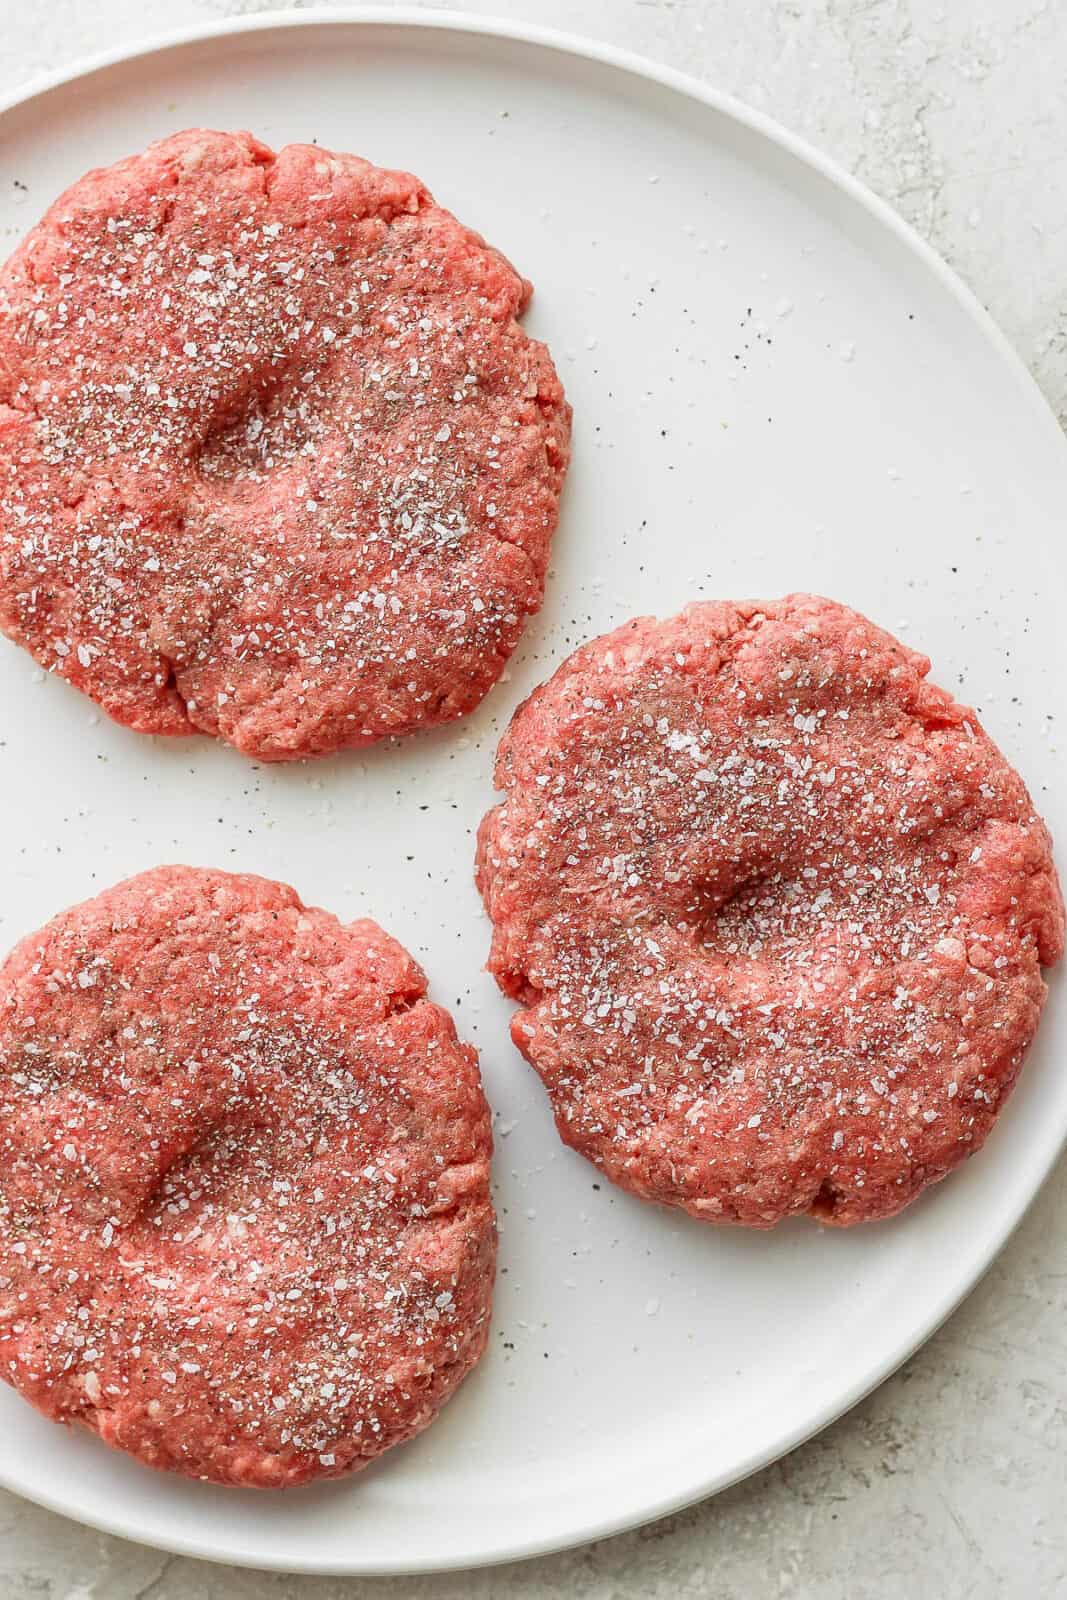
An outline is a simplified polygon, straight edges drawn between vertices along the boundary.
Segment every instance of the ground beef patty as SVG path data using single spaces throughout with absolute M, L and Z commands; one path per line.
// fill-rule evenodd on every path
M 20 944 L 0 971 L 0 1373 L 52 1419 L 81 1422 L 148 1464 L 231 1485 L 275 1487 L 351 1472 L 428 1424 L 486 1347 L 496 1235 L 489 1191 L 490 1129 L 473 1049 L 459 1043 L 448 1014 L 427 1000 L 424 975 L 402 948 L 369 920 L 343 926 L 324 911 L 304 908 L 292 889 L 257 878 L 172 866 L 140 875 L 63 914 Z
M 311 146 L 289 145 L 276 155 L 249 135 L 189 130 L 79 181 L 58 200 L 0 273 L 0 628 L 123 722 L 145 733 L 209 733 L 260 759 L 285 760 L 367 743 L 467 713 L 498 678 L 528 615 L 539 607 L 568 451 L 570 413 L 547 352 L 517 325 L 531 289 L 499 254 L 438 206 L 416 178 Z
M 670 620 L 638 619 L 580 649 L 518 711 L 500 747 L 496 781 L 507 797 L 481 826 L 477 875 L 495 929 L 490 966 L 504 992 L 521 1001 L 512 1036 L 546 1083 L 562 1137 L 627 1189 L 708 1219 L 763 1227 L 800 1211 L 843 1225 L 892 1214 L 982 1144 L 1015 1080 L 1046 996 L 1040 968 L 1061 957 L 1064 913 L 1047 834 L 1023 785 L 967 709 L 924 680 L 930 663 L 843 605 L 802 595 L 771 603 L 696 604 Z

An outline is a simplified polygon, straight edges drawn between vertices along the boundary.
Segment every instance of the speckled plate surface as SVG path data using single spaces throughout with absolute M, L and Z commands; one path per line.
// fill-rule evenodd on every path
M 300 768 L 260 769 L 209 743 L 145 741 L 110 724 L 11 646 L 0 647 L 0 799 L 7 853 L 0 939 L 4 944 L 106 883 L 162 860 L 243 868 L 282 878 L 344 917 L 372 913 L 424 960 L 434 990 L 478 1047 L 497 1120 L 502 1260 L 491 1354 L 431 1431 L 356 1480 L 279 1496 L 222 1491 L 157 1475 L 42 1420 L 6 1389 L 0 1394 L 0 1482 L 75 1518 L 173 1550 L 265 1567 L 351 1573 L 424 1570 L 513 1558 L 601 1535 L 683 1505 L 766 1463 L 835 1417 L 909 1355 L 974 1284 L 1035 1194 L 1067 1133 L 1063 993 L 1055 990 L 1021 1085 L 984 1153 L 895 1222 L 841 1235 L 798 1223 L 764 1236 L 714 1231 L 614 1192 L 557 1141 L 541 1087 L 507 1040 L 507 1007 L 482 969 L 489 937 L 470 878 L 474 828 L 491 799 L 491 755 L 515 703 L 579 640 L 637 612 L 669 613 L 690 599 L 819 590 L 851 603 L 933 656 L 935 678 L 970 701 L 1027 778 L 1057 837 L 1067 837 L 1067 774 L 1057 734 L 1067 713 L 1062 567 L 1067 446 L 1034 385 L 974 300 L 884 207 L 770 124 L 694 84 L 612 53 L 529 31 L 411 15 L 333 14 L 230 24 L 52 83 L 0 113 L 0 221 L 7 249 L 72 178 L 182 125 L 247 126 L 271 143 L 313 139 L 419 172 L 443 202 L 505 249 L 538 288 L 528 327 L 551 344 L 575 407 L 575 457 L 546 605 L 502 683 L 468 722 L 404 745 Z

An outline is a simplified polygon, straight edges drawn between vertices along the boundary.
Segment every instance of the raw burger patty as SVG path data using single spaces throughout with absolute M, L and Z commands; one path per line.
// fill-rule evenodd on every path
M 490 967 L 502 989 L 521 1003 L 511 1033 L 547 1086 L 562 1137 L 625 1188 L 708 1219 L 764 1227 L 800 1211 L 843 1225 L 892 1214 L 983 1144 L 1014 1082 L 1046 997 L 1040 969 L 1061 957 L 1064 913 L 1047 834 L 1021 781 L 967 709 L 925 680 L 930 663 L 848 608 L 799 594 L 781 601 L 696 604 L 670 620 L 638 619 L 580 649 L 519 709 L 499 749 L 496 782 L 507 798 L 481 825 L 477 875 L 494 928 Z
M 429 1424 L 486 1346 L 496 1239 L 489 1191 L 490 1129 L 474 1051 L 458 1042 L 449 1015 L 426 999 L 425 976 L 401 947 L 369 920 L 345 926 L 277 882 L 172 866 L 136 877 L 61 915 L 17 946 L 0 972 L 0 1372 L 49 1418 L 80 1422 L 147 1464 L 231 1485 L 281 1487 L 353 1471 Z
M 285 760 L 367 743 L 467 713 L 498 678 L 529 614 L 539 608 L 568 452 L 570 413 L 547 352 L 517 325 L 532 290 L 501 256 L 439 206 L 416 178 L 303 144 L 273 152 L 249 135 L 189 130 L 78 181 L 53 206 L 0 272 L 0 628 L 122 722 L 148 734 L 210 733 L 263 760 Z

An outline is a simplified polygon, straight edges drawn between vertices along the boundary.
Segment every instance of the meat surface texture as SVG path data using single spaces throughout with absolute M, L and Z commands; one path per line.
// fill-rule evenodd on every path
M 626 1189 L 710 1220 L 766 1227 L 796 1212 L 845 1225 L 893 1214 L 982 1145 L 1014 1083 L 1046 997 L 1041 970 L 1062 955 L 1063 908 L 1048 835 L 1022 782 L 969 711 L 927 680 L 928 662 L 853 611 L 827 600 L 796 594 L 778 602 L 698 603 L 665 622 L 641 617 L 578 650 L 517 712 L 497 754 L 496 782 L 506 798 L 481 824 L 477 874 L 494 930 L 489 969 L 518 1005 L 512 1036 L 544 1081 L 562 1137 Z
M 189 130 L 80 180 L 55 203 L 0 272 L 0 628 L 127 726 L 149 734 L 210 734 L 261 760 L 284 760 L 330 753 L 457 717 L 471 710 L 499 677 L 529 615 L 539 608 L 569 450 L 570 413 L 547 351 L 518 326 L 531 289 L 502 256 L 438 205 L 417 178 L 312 146 L 289 145 L 276 154 L 249 135 Z
M 135 877 L 62 914 L 17 946 L 0 971 L 0 1374 L 51 1419 L 82 1423 L 147 1464 L 230 1485 L 282 1487 L 351 1472 L 426 1427 L 476 1362 L 487 1342 L 495 1259 L 495 1227 L 490 1195 L 490 1122 L 473 1049 L 459 1042 L 448 1014 L 427 1000 L 425 976 L 406 952 L 370 920 L 344 926 L 276 882 L 186 867 L 165 867 Z

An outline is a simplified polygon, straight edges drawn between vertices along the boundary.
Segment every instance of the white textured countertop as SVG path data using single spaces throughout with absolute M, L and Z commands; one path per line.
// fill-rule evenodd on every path
M 918 1356 L 848 1417 L 774 1467 L 710 1502 L 634 1534 L 527 1564 L 438 1578 L 379 1580 L 309 1579 L 235 1571 L 171 1557 L 98 1535 L 0 1492 L 0 1600 L 180 1600 L 272 1596 L 295 1600 L 570 1596 L 601 1600 L 818 1596 L 822 1600 L 890 1600 L 913 1594 L 951 1600 L 1050 1596 L 1067 1590 L 1067 1239 L 1056 1226 L 1067 1208 L 1067 1169 L 1061 1168 L 986 1281 Z M 700 75 L 770 114 L 819 145 L 898 208 L 975 289 L 1031 367 L 1061 420 L 1067 419 L 1067 226 L 1063 198 L 1067 191 L 1067 8 L 1053 0 L 518 0 L 453 0 L 454 9 L 534 20 L 609 40 Z M 282 9 L 266 0 L 34 0 L 4 7 L 0 94 L 80 56 L 210 17 Z

